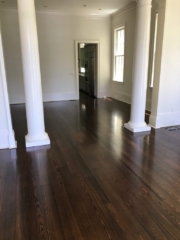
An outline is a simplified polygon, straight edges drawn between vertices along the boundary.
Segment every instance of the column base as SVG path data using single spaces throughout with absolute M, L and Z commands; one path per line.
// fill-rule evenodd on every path
M 17 141 L 15 141 L 15 135 L 13 129 L 12 132 L 9 136 L 9 149 L 13 149 L 17 148 Z
M 134 127 L 128 123 L 127 123 L 123 125 L 125 126 L 124 127 L 131 131 L 132 132 L 137 133 L 138 132 L 142 132 L 151 131 L 151 127 L 147 125 L 142 126 L 138 127 Z
M 40 146 L 50 145 L 50 140 L 48 136 L 48 134 L 46 137 L 42 139 L 41 137 L 41 139 L 31 140 L 30 140 L 25 137 L 26 144 L 26 148 Z

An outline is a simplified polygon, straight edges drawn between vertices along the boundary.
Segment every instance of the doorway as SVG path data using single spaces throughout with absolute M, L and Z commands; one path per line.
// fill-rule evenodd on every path
M 82 92 L 92 97 L 96 97 L 96 98 L 100 95 L 98 94 L 99 86 L 99 43 L 97 42 L 76 42 L 76 72 L 77 84 L 78 100 L 80 95 L 79 93 Z

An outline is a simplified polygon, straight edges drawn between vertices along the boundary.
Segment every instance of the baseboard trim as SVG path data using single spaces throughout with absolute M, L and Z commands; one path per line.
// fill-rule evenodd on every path
M 176 125 L 180 125 L 180 112 L 172 112 L 170 113 L 164 113 L 160 114 L 157 116 L 155 116 L 151 115 L 149 121 L 149 125 L 154 128 L 156 129 L 164 127 L 172 126 Z
M 131 105 L 131 96 L 130 94 L 126 94 L 121 92 L 113 91 L 111 95 L 111 97 L 122 102 L 126 103 Z M 148 99 L 147 98 L 146 105 L 146 110 L 151 111 L 151 101 Z
M 52 93 L 54 94 L 43 93 L 43 102 L 55 101 L 59 101 L 72 100 L 77 100 L 77 93 L 75 92 L 66 92 L 64 93 Z
M 11 132 L 13 133 L 9 133 L 9 131 L 7 130 L 0 130 L 0 149 L 12 149 L 17 148 L 17 144 L 15 140 L 14 133 L 14 131 Z

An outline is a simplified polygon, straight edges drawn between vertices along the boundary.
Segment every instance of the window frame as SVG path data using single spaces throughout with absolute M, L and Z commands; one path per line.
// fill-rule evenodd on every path
M 154 74 L 155 64 L 155 60 L 157 48 L 157 33 L 158 27 L 159 15 L 157 11 L 155 14 L 155 18 L 154 27 L 152 48 L 152 54 L 150 62 L 150 67 L 149 82 L 148 84 L 150 89 L 153 89 L 154 83 Z
M 113 81 L 117 83 L 124 83 L 125 61 L 125 49 L 126 33 L 126 28 L 125 24 L 123 24 L 119 26 L 114 28 L 113 31 L 114 42 L 113 53 Z M 119 30 L 124 30 L 124 44 L 123 49 L 124 54 L 122 55 L 116 54 L 117 50 L 117 34 Z M 116 73 L 116 61 L 117 57 L 120 57 L 118 56 L 123 56 L 123 67 L 122 72 L 123 70 L 122 77 L 122 82 L 121 80 L 117 78 Z

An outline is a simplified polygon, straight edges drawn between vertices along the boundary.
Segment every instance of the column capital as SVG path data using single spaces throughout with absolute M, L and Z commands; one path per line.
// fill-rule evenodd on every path
M 137 7 L 141 7 L 149 5 L 152 5 L 152 0 L 135 0 L 137 3 Z

